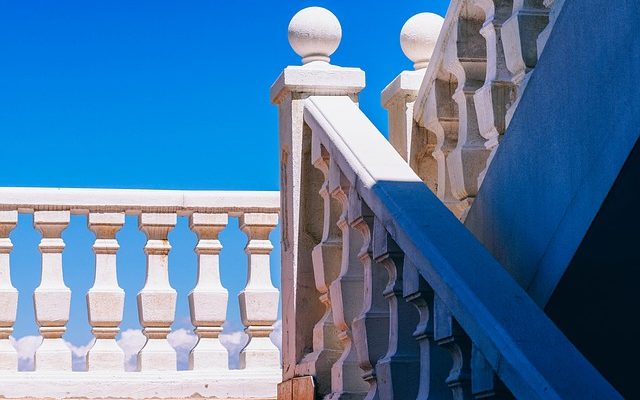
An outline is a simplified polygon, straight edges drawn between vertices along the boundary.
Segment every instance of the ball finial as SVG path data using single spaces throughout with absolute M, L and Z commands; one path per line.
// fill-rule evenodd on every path
M 408 20 L 401 29 L 400 40 L 401 47 L 404 53 L 413 63 L 416 70 L 424 68 L 427 66 L 435 47 L 444 19 L 439 15 L 425 12 L 415 15 Z
M 335 15 L 327 9 L 319 7 L 308 7 L 295 14 L 291 20 L 288 29 L 288 36 L 289 42 L 294 51 L 302 57 L 302 63 L 306 64 L 313 61 L 329 62 L 330 56 L 338 48 L 342 34 L 341 26 Z

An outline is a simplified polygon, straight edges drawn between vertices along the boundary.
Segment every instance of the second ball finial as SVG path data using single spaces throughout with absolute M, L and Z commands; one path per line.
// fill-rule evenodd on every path
M 330 11 L 321 7 L 309 7 L 301 10 L 292 17 L 288 29 L 288 34 L 289 42 L 294 51 L 302 57 L 303 64 L 315 61 L 329 62 L 330 56 L 338 48 L 342 34 L 340 23 L 334 14 Z
M 425 12 L 417 14 L 412 17 L 406 22 L 402 28 L 400 36 L 400 41 L 401 47 L 404 53 L 414 64 L 415 70 L 425 68 L 430 60 L 434 50 L 444 19 L 439 15 Z

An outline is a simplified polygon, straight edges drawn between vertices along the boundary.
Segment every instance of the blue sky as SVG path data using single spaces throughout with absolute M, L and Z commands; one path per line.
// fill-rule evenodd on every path
M 380 104 L 380 92 L 401 70 L 412 68 L 399 47 L 399 32 L 406 19 L 419 12 L 428 11 L 444 15 L 448 0 L 418 1 L 202 1 L 8 1 L 0 0 L 0 128 L 4 173 L 0 178 L 1 186 L 91 187 L 241 190 L 278 190 L 277 108 L 269 103 L 269 87 L 286 65 L 300 65 L 299 57 L 288 47 L 287 26 L 292 14 L 306 6 L 317 5 L 331 9 L 342 23 L 343 41 L 331 60 L 333 64 L 360 67 L 367 73 L 367 87 L 361 96 L 361 107 L 382 133 L 387 131 L 387 117 Z M 65 281 L 73 290 L 71 318 L 65 338 L 78 346 L 91 340 L 84 296 L 93 279 L 92 233 L 87 230 L 85 217 L 75 217 L 63 236 L 67 244 L 64 255 Z M 30 295 L 39 282 L 40 255 L 36 249 L 40 234 L 32 229 L 31 217 L 25 214 L 13 234 L 12 279 L 20 294 L 15 337 L 38 334 Z M 138 231 L 135 217 L 130 217 L 118 237 L 122 249 L 118 256 L 119 280 L 127 295 L 122 329 L 139 329 L 134 296 L 144 283 L 144 235 Z M 170 237 L 174 249 L 170 256 L 170 281 L 179 294 L 175 328 L 189 328 L 186 294 L 195 285 L 195 237 L 183 218 Z M 246 280 L 245 238 L 234 219 L 223 233 L 222 278 L 230 293 L 229 314 L 234 329 L 239 329 L 237 297 Z M 273 251 L 273 281 L 279 287 L 279 250 Z M 271 238 L 278 247 L 279 231 L 275 231 Z

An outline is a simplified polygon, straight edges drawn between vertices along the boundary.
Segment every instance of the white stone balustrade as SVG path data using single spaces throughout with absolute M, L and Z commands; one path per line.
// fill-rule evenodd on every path
M 383 102 L 389 111 L 390 141 L 421 179 L 456 216 L 463 221 L 481 185 L 501 140 L 517 107 L 531 75 L 550 35 L 557 17 L 564 4 L 562 0 L 451 0 L 443 23 L 430 22 L 433 30 L 440 30 L 436 43 L 432 44 L 432 34 L 427 36 L 426 19 L 414 37 L 432 51 L 417 94 L 410 90 L 397 90 L 399 80 L 407 71 L 403 73 L 383 91 Z M 409 112 L 412 107 L 412 118 L 402 114 Z M 398 93 L 401 97 L 392 98 L 391 93 Z M 413 54 L 405 53 L 411 60 Z
M 196 286 L 189 294 L 191 320 L 199 339 L 197 345 L 191 350 L 189 360 L 190 368 L 198 370 L 218 369 L 228 367 L 228 356 L 226 348 L 220 343 L 219 336 L 222 331 L 222 325 L 226 319 L 226 312 L 228 300 L 228 291 L 221 285 L 220 274 L 219 256 L 222 249 L 222 245 L 217 236 L 228 225 L 228 215 L 220 213 L 213 214 L 195 213 L 190 216 L 190 227 L 198 235 L 198 242 L 195 250 L 198 256 L 198 273 Z
M 95 279 L 93 287 L 87 292 L 87 299 L 89 319 L 96 342 L 87 354 L 87 369 L 91 371 L 96 370 L 124 371 L 124 353 L 115 340 L 123 315 L 125 294 L 123 289 L 119 287 L 116 272 L 116 256 L 119 246 L 115 236 L 118 230 L 124 225 L 125 217 L 124 213 L 90 213 L 88 217 L 88 226 L 96 234 L 96 240 L 93 246 L 95 257 Z
M 270 274 L 270 265 L 269 256 L 273 247 L 268 235 L 278 224 L 278 214 L 254 213 L 245 213 L 240 218 L 240 227 L 249 239 L 245 249 L 248 259 L 248 270 L 247 285 L 239 295 L 240 307 L 242 321 L 246 328 L 245 332 L 249 335 L 249 341 L 240 354 L 240 362 L 241 368 L 259 368 L 274 369 L 280 367 L 280 355 L 278 350 L 270 340 L 269 335 L 273 330 L 272 324 L 276 321 L 279 301 L 279 292 L 272 284 Z
M 17 224 L 17 211 L 0 211 L 0 370 L 12 371 L 17 369 L 17 355 L 10 343 L 9 337 L 13 331 L 13 325 L 16 319 L 18 297 L 18 293 L 11 283 L 10 270 L 10 253 L 13 249 L 13 245 L 9 237 L 10 233 Z
M 41 346 L 35 351 L 35 371 L 69 371 L 72 367 L 71 351 L 65 344 L 62 337 L 66 330 L 66 323 L 68 322 L 71 296 L 71 291 L 65 284 L 63 278 L 62 255 L 65 245 L 61 237 L 62 232 L 67 226 L 70 220 L 70 211 L 35 211 L 34 216 L 34 225 L 42 234 L 42 239 L 39 245 L 39 249 L 42 254 L 42 269 L 40 285 L 34 291 L 35 316 L 43 339 Z
M 143 327 L 143 333 L 147 338 L 147 342 L 138 354 L 138 369 L 142 371 L 147 370 L 174 370 L 177 361 L 175 351 L 169 344 L 166 339 L 171 330 L 171 325 L 174 319 L 177 296 L 176 291 L 169 284 L 168 257 L 171 247 L 168 241 L 168 233 L 177 223 L 177 214 L 141 213 L 139 220 L 140 229 L 146 234 L 148 239 L 144 249 L 147 259 L 147 267 L 145 285 L 138 294 L 138 310 L 140 322 Z
M 362 308 L 351 324 L 353 346 L 357 352 L 362 380 L 369 384 L 367 392 L 346 393 L 332 380 L 332 394 L 326 398 L 374 399 L 483 398 L 550 398 L 564 398 L 583 397 L 620 398 L 603 377 L 590 365 L 509 274 L 439 201 L 349 97 L 311 96 L 304 103 L 304 122 L 311 135 L 311 144 L 324 148 L 330 161 L 329 174 L 330 189 L 338 191 L 331 177 L 343 177 L 347 182 L 338 184 L 342 188 L 352 187 L 347 196 L 349 223 L 360 238 L 359 243 L 345 243 L 351 248 L 359 244 L 358 263 L 353 263 L 363 270 L 361 291 Z M 292 379 L 293 394 L 289 395 L 283 390 L 282 400 L 312 399 L 312 393 L 295 391 L 302 377 Z M 306 225 L 304 219 L 316 219 L 319 214 L 303 208 L 301 227 Z M 332 296 L 332 307 L 338 311 L 341 296 Z M 540 348 L 547 349 L 556 356 L 540 357 Z M 511 312 L 516 306 L 522 318 L 514 319 Z M 306 319 L 302 307 L 293 317 Z M 335 321 L 341 331 L 349 330 L 341 321 Z M 418 312 L 403 301 L 408 301 L 417 306 Z M 296 333 L 284 330 L 285 337 Z
M 272 284 L 270 274 L 270 254 L 273 248 L 269 235 L 278 224 L 279 196 L 277 192 L 245 192 L 17 188 L 0 188 L 0 371 L 0 396 L 8 398 L 184 398 L 195 396 L 206 398 L 274 398 L 281 375 L 279 351 L 269 337 L 278 316 L 279 292 Z M 18 310 L 18 290 L 13 287 L 10 276 L 10 254 L 14 246 L 9 235 L 18 222 L 19 213 L 32 213 L 34 226 L 42 235 L 39 247 L 42 257 L 42 279 L 34 293 L 35 315 L 43 340 L 35 355 L 34 372 L 18 371 L 18 354 L 9 340 Z M 65 285 L 64 278 L 62 233 L 74 215 L 86 215 L 88 228 L 94 233 L 95 276 L 93 285 L 86 294 L 89 324 L 96 340 L 86 355 L 87 371 L 72 371 L 72 353 L 63 338 L 68 320 L 71 297 L 81 295 Z M 116 234 L 125 225 L 125 215 L 137 215 L 139 228 L 148 237 L 144 249 L 147 259 L 146 281 L 137 297 L 140 320 L 147 342 L 138 354 L 138 371 L 124 371 L 125 354 L 116 341 L 123 315 L 126 294 L 118 282 L 117 254 L 120 247 Z M 194 332 L 200 339 L 189 355 L 188 371 L 177 371 L 176 352 L 167 340 L 174 319 L 178 293 L 170 286 L 168 258 L 171 247 L 167 237 L 180 218 L 188 218 L 190 227 L 199 239 L 196 246 L 198 276 L 195 286 L 188 296 Z M 238 218 L 240 226 L 250 239 L 245 250 L 248 256 L 249 280 L 239 297 L 242 319 L 251 340 L 242 352 L 240 369 L 229 369 L 229 353 L 218 339 L 227 318 L 228 292 L 221 284 L 221 271 L 234 272 L 219 262 L 222 245 L 218 237 L 228 224 L 229 217 Z

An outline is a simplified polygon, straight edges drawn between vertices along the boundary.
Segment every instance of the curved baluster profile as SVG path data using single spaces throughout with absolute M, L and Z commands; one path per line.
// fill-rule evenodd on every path
M 116 254 L 119 248 L 116 233 L 123 227 L 125 220 L 124 213 L 90 213 L 88 217 L 88 226 L 97 235 L 93 248 L 95 255 L 95 279 L 93 287 L 87 292 L 87 302 L 89 313 L 89 318 L 96 341 L 86 355 L 87 370 L 124 371 L 124 354 L 122 350 L 117 344 L 115 338 L 119 330 L 119 326 L 123 317 L 125 293 L 118 283 L 116 265 Z
M 332 392 L 331 368 L 341 354 L 338 336 L 338 330 L 334 324 L 333 311 L 333 303 L 329 290 L 330 285 L 339 276 L 342 250 L 341 234 L 336 224 L 340 214 L 339 206 L 331 197 L 328 187 L 329 173 L 329 154 L 319 141 L 312 137 L 311 161 L 314 167 L 323 173 L 324 180 L 318 193 L 322 199 L 322 237 L 320 243 L 315 246 L 312 251 L 312 258 L 316 288 L 320 294 L 319 299 L 325 308 L 324 314 L 316 324 L 313 331 L 313 352 L 305 356 L 301 363 L 308 365 L 307 374 L 317 377 L 317 392 L 321 397 Z
M 451 354 L 452 364 L 449 375 L 445 381 L 452 391 L 454 400 L 472 399 L 471 388 L 471 371 L 470 367 L 471 357 L 471 343 L 470 339 L 455 320 L 440 298 L 436 296 L 434 302 L 434 327 L 435 333 L 434 337 L 437 344 L 444 347 Z
M 12 285 L 10 271 L 10 254 L 13 248 L 13 244 L 9 236 L 10 232 L 15 228 L 18 220 L 18 215 L 17 211 L 0 211 L 0 317 L 0 370 L 5 371 L 16 371 L 18 366 L 18 356 L 15 348 L 11 345 L 9 337 L 13 331 L 13 326 L 16 319 L 18 300 L 18 290 Z
M 489 152 L 485 146 L 485 141 L 480 132 L 475 104 L 475 93 L 484 83 L 486 72 L 486 40 L 479 34 L 484 18 L 481 8 L 470 6 L 464 8 L 465 14 L 461 14 L 451 35 L 449 44 L 445 51 L 444 69 L 456 77 L 458 85 L 452 97 L 457 104 L 459 121 L 456 147 L 451 152 L 447 158 L 452 191 L 455 198 L 460 201 L 461 219 L 465 218 L 468 210 L 478 190 L 478 177 L 484 168 Z
M 419 313 L 419 321 L 413 335 L 419 346 L 420 368 L 419 385 L 416 400 L 445 399 L 450 397 L 451 393 L 446 383 L 450 368 L 450 357 L 447 351 L 434 343 L 434 292 L 417 270 L 415 265 L 405 256 L 403 267 L 403 292 L 404 298 L 415 306 Z
M 389 332 L 389 309 L 383 293 L 387 285 L 388 277 L 384 267 L 373 260 L 373 231 L 374 215 L 365 203 L 355 194 L 349 197 L 349 215 L 350 225 L 362 236 L 362 245 L 358 257 L 362 263 L 364 288 L 363 305 L 361 313 L 352 323 L 354 342 L 357 352 L 360 367 L 363 371 L 362 378 L 370 384 L 366 399 L 375 399 L 380 396 L 377 381 L 376 366 L 379 360 L 387 353 Z
M 341 355 L 332 368 L 332 390 L 331 399 L 356 399 L 365 397 L 368 389 L 367 383 L 362 379 L 362 375 L 353 341 L 352 322 L 362 310 L 363 295 L 363 270 L 358 255 L 362 246 L 360 236 L 348 223 L 349 196 L 357 196 L 346 178 L 339 169 L 336 163 L 332 160 L 330 164 L 329 175 L 329 189 L 333 198 L 341 203 L 341 213 L 336 225 L 341 229 L 342 245 L 341 266 L 338 278 L 331 284 L 330 291 L 333 308 L 333 317 L 342 349 Z
M 388 283 L 383 293 L 388 302 L 389 314 L 389 336 L 388 349 L 386 355 L 378 361 L 376 368 L 378 386 L 381 399 L 415 399 L 418 393 L 420 374 L 419 348 L 413 336 L 418 319 L 418 312 L 413 306 L 405 301 L 403 297 L 403 278 L 404 254 L 387 232 L 385 227 L 379 219 L 375 217 L 373 236 L 373 253 L 375 260 L 386 268 L 388 275 Z
M 197 234 L 198 240 L 195 250 L 198 260 L 197 283 L 188 296 L 190 308 L 191 321 L 195 328 L 194 332 L 198 337 L 198 342 L 189 355 L 189 368 L 195 370 L 228 369 L 228 353 L 226 348 L 220 343 L 219 336 L 222 331 L 222 326 L 225 321 L 228 302 L 228 291 L 221 285 L 219 259 L 222 245 L 218 238 L 219 234 L 228 225 L 228 215 L 224 213 L 194 213 L 190 216 L 189 223 L 191 230 Z

